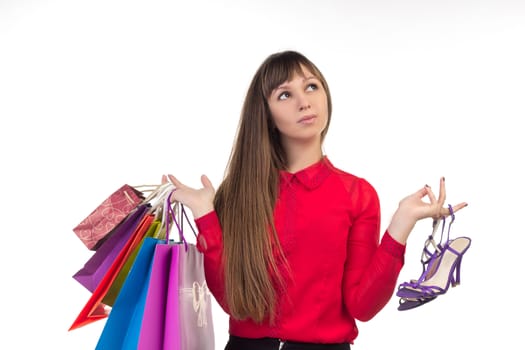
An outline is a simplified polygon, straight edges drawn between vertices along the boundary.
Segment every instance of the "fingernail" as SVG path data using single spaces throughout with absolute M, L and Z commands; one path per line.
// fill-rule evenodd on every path
M 426 189 L 427 188 L 429 188 L 431 187 L 427 184 L 425 184 Z
M 443 175 L 442 180 L 445 181 L 445 177 Z

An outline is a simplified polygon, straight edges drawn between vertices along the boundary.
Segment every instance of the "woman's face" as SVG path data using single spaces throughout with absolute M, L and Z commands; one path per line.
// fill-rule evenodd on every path
M 310 141 L 321 142 L 321 134 L 328 122 L 328 102 L 326 93 L 319 79 L 314 76 L 310 71 L 302 66 L 303 74 L 295 74 L 291 80 L 285 82 L 273 90 L 268 100 L 269 107 L 275 124 L 281 135 L 281 139 L 284 144 Z

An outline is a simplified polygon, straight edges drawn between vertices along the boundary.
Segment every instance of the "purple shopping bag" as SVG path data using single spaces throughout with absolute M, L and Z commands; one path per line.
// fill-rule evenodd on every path
M 92 293 L 96 288 L 121 250 L 132 235 L 135 230 L 140 223 L 149 208 L 148 204 L 142 204 L 132 211 L 120 225 L 116 227 L 113 233 L 102 244 L 89 260 L 85 264 L 82 268 L 73 275 L 72 277 Z

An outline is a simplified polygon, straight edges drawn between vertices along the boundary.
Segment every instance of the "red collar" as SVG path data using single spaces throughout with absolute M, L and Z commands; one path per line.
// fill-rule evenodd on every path
M 330 174 L 330 170 L 333 166 L 328 159 L 327 156 L 323 156 L 321 160 L 303 169 L 293 173 L 283 170 L 280 171 L 280 179 L 282 184 L 283 182 L 292 184 L 296 181 L 300 183 L 309 190 L 312 190 L 320 186 L 323 182 Z

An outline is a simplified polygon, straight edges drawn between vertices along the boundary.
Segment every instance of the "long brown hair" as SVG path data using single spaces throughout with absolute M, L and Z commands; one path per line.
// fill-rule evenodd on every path
M 261 65 L 254 76 L 248 89 L 242 109 L 236 137 L 225 174 L 224 180 L 217 190 L 214 203 L 223 230 L 225 282 L 226 301 L 232 317 L 239 320 L 250 318 L 260 324 L 267 316 L 273 324 L 276 308 L 276 287 L 284 287 L 284 280 L 277 266 L 277 261 L 287 264 L 274 225 L 273 214 L 278 193 L 279 170 L 286 168 L 287 158 L 281 143 L 279 132 L 273 122 L 267 100 L 273 90 L 281 84 L 292 79 L 295 73 L 303 74 L 303 67 L 307 69 L 320 80 L 328 98 L 328 123 L 321 136 L 323 140 L 330 122 L 331 110 L 331 100 L 328 86 L 322 74 L 313 63 L 300 53 L 293 51 L 285 51 L 270 55 Z

